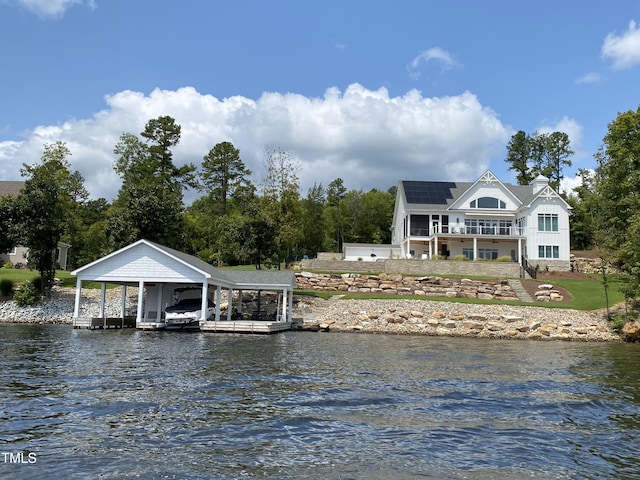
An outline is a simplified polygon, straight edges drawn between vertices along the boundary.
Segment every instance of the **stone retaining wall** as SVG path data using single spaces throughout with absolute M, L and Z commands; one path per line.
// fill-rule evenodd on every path
M 520 265 L 514 262 L 476 261 L 478 262 L 464 261 L 407 259 L 387 259 L 374 262 L 337 260 L 330 260 L 312 259 L 310 260 L 302 260 L 300 264 L 303 269 L 309 269 L 319 271 L 330 271 L 363 273 L 368 272 L 383 272 L 387 274 L 434 275 L 445 276 L 449 275 L 472 276 L 486 276 L 498 278 L 520 278 Z
M 316 290 L 352 293 L 378 293 L 420 296 L 428 296 L 489 299 L 518 300 L 517 296 L 507 280 L 484 281 L 465 279 L 452 279 L 433 276 L 416 277 L 382 273 L 378 275 L 350 273 L 340 274 L 323 274 L 307 272 L 297 272 L 296 276 L 297 288 L 303 290 Z

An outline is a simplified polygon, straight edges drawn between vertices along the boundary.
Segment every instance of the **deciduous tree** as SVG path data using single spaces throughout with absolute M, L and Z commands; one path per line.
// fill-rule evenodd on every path
M 29 248 L 28 265 L 38 271 L 41 277 L 42 295 L 49 295 L 55 275 L 56 263 L 55 256 L 58 244 L 69 225 L 68 219 L 73 216 L 75 203 L 86 198 L 87 194 L 83 186 L 83 178 L 79 173 L 70 171 L 70 163 L 66 158 L 72 154 L 64 142 L 44 145 L 44 152 L 39 163 L 24 166 L 21 172 L 26 179 L 24 187 L 17 198 L 18 212 L 16 217 L 20 233 L 20 243 Z
M 196 186 L 194 172 L 196 167 L 190 164 L 180 167 L 174 166 L 171 148 L 175 147 L 180 139 L 180 128 L 171 117 L 164 116 L 149 121 L 141 135 L 147 142 L 130 133 L 123 134 L 113 152 L 119 155 L 114 167 L 123 182 L 109 215 L 109 224 L 108 231 L 114 247 L 120 247 L 135 240 L 143 238 L 177 248 L 181 246 L 183 235 L 183 188 Z

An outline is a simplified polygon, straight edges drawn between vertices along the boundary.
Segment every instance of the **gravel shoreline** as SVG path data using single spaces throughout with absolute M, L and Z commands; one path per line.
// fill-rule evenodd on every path
M 484 338 L 497 338 L 607 342 L 622 342 L 621 336 L 612 331 L 610 324 L 601 313 L 567 309 L 530 306 L 512 306 L 496 304 L 472 304 L 409 299 L 343 300 L 337 296 L 330 300 L 297 296 L 294 305 L 294 317 L 303 318 L 299 328 L 306 330 L 417 335 L 464 336 Z M 20 308 L 11 300 L 0 302 L 0 323 L 71 324 L 75 298 L 75 289 L 55 287 L 50 298 L 36 306 Z M 99 313 L 100 290 L 83 289 L 80 315 L 84 317 L 97 317 Z M 109 317 L 120 316 L 120 288 L 106 291 L 105 313 Z M 137 299 L 137 288 L 128 288 L 127 293 L 127 314 L 135 314 Z

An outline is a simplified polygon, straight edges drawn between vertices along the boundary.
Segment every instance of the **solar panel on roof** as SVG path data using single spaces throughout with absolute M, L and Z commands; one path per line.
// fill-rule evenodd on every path
M 448 199 L 453 199 L 451 189 L 456 187 L 455 182 L 441 182 L 419 181 L 403 181 L 403 185 L 407 202 L 417 204 L 446 204 Z

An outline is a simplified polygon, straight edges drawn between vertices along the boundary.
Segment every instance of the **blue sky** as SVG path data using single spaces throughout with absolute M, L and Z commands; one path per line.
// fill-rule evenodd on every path
M 289 151 L 298 164 L 303 197 L 314 183 L 326 184 L 340 176 L 348 189 L 387 189 L 401 180 L 474 180 L 488 168 L 506 182 L 516 181 L 504 161 L 508 141 L 515 131 L 565 131 L 574 148 L 573 167 L 564 173 L 570 180 L 579 168 L 594 168 L 593 156 L 617 113 L 638 108 L 640 97 L 640 3 L 636 1 L 595 2 L 561 1 L 518 2 L 489 0 L 481 1 L 320 1 L 92 0 L 0 0 L 0 180 L 19 180 L 21 164 L 38 162 L 45 144 L 64 140 L 72 151 L 71 166 L 81 172 L 92 197 L 114 198 L 121 183 L 113 171 L 113 148 L 122 132 L 140 133 L 148 119 L 170 114 L 182 127 L 182 141 L 173 154 L 176 163 L 201 163 L 203 156 L 218 142 L 231 141 L 239 150 L 257 185 L 264 174 L 264 148 L 277 147 Z

